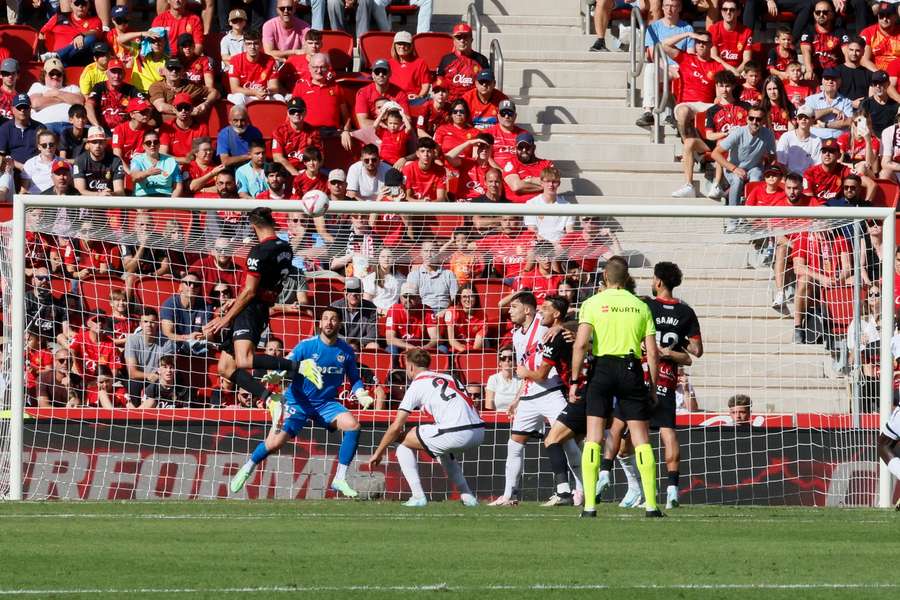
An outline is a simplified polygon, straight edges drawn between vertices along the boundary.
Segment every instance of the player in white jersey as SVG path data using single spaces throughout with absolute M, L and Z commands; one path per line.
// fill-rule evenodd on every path
M 889 471 L 896 479 L 900 480 L 900 460 L 895 453 L 895 448 L 900 440 L 900 406 L 895 407 L 886 423 L 884 424 L 878 437 L 877 446 L 878 454 L 880 458 L 887 466 Z M 900 510 L 900 500 L 895 505 L 895 509 Z
M 412 492 L 412 497 L 403 505 L 411 507 L 425 507 L 427 502 L 419 476 L 415 450 L 423 450 L 442 463 L 451 482 L 456 486 L 463 504 L 467 506 L 476 506 L 477 502 L 468 485 L 456 456 L 464 450 L 479 446 L 483 441 L 485 425 L 465 394 L 452 377 L 429 370 L 432 356 L 426 351 L 414 348 L 406 353 L 406 374 L 410 383 L 398 410 L 396 418 L 387 430 L 369 461 L 370 468 L 380 464 L 389 446 L 395 441 L 403 438 L 396 451 L 396 457 L 405 478 Z M 407 419 L 411 412 L 420 409 L 433 416 L 434 423 L 415 426 L 403 435 Z
M 513 344 L 518 365 L 517 373 L 523 380 L 516 398 L 508 410 L 513 419 L 507 449 L 505 472 L 505 485 L 503 495 L 492 501 L 491 506 L 511 506 L 518 503 L 516 484 L 522 468 L 524 449 L 529 437 L 542 434 L 547 420 L 552 425 L 566 405 L 563 381 L 556 367 L 551 368 L 543 378 L 534 377 L 543 360 L 544 339 L 548 329 L 537 314 L 537 300 L 533 293 L 524 290 L 514 296 L 509 305 L 509 317 L 516 326 L 513 332 Z M 572 439 L 563 445 L 570 466 L 580 464 L 580 450 Z

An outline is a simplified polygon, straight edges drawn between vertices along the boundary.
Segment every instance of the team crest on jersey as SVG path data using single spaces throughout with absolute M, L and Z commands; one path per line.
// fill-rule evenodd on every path
M 744 44 L 742 43 L 738 43 L 737 46 L 738 51 L 739 51 L 743 50 L 744 46 Z
M 713 78 L 714 77 L 714 73 L 711 71 L 707 71 L 706 75 L 706 79 L 708 80 Z
M 186 27 L 186 31 L 187 33 L 191 33 L 192 31 L 192 26 L 191 24 L 187 24 Z
M 318 360 L 320 355 L 318 353 L 314 353 L 312 356 L 312 357 L 314 360 Z
M 345 355 L 343 354 L 338 354 L 337 359 L 337 360 L 339 363 L 343 363 L 345 360 Z
M 833 39 L 829 39 L 826 45 L 829 50 L 833 49 L 835 46 L 836 45 L 834 40 Z

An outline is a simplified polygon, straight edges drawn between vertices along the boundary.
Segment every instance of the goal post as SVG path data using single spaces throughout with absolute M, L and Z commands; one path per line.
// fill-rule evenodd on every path
M 895 215 L 893 208 L 860 208 L 726 207 L 722 206 L 559 204 L 550 206 L 468 203 L 407 203 L 331 202 L 329 215 L 360 213 L 368 215 L 384 213 L 414 217 L 427 228 L 443 216 L 452 215 L 462 219 L 478 216 L 592 216 L 607 220 L 630 219 L 634 226 L 622 228 L 621 233 L 633 240 L 632 249 L 641 251 L 641 241 L 657 235 L 684 239 L 681 245 L 690 245 L 693 251 L 677 256 L 680 242 L 676 239 L 667 247 L 686 275 L 684 287 L 690 289 L 692 276 L 707 269 L 711 282 L 719 275 L 713 267 L 717 253 L 728 249 L 729 245 L 766 237 L 765 231 L 754 230 L 753 222 L 780 222 L 784 231 L 803 232 L 805 219 L 828 232 L 864 221 L 882 224 L 880 280 L 882 298 L 878 390 L 878 425 L 890 416 L 893 398 L 893 363 L 891 353 L 891 334 L 894 330 L 894 291 Z M 9 344 L 7 348 L 9 369 L 8 498 L 19 501 L 25 497 L 25 473 L 26 362 L 26 320 L 24 299 L 27 291 L 26 262 L 26 213 L 33 209 L 56 210 L 67 207 L 73 211 L 188 211 L 197 214 L 207 211 L 246 212 L 263 205 L 281 213 L 300 213 L 299 204 L 276 200 L 149 198 L 76 197 L 16 195 L 10 238 L 7 242 L 11 263 L 3 269 L 9 280 L 3 289 L 10 294 L 3 304 L 9 309 Z M 717 390 L 738 388 L 743 375 L 727 372 L 740 362 L 740 350 L 726 346 L 739 340 L 739 331 L 721 344 L 723 349 L 707 351 L 719 370 L 708 381 L 719 381 Z M 741 219 L 750 224 L 730 241 L 710 243 L 704 252 L 702 232 L 708 229 L 693 227 L 698 223 L 723 222 L 729 219 Z M 490 456 L 477 458 L 477 476 L 502 477 L 506 434 L 499 430 Z M 884 465 L 879 464 L 877 480 L 870 491 L 879 507 L 891 505 L 892 478 Z M 721 321 L 727 321 L 728 311 L 763 310 L 769 306 L 752 299 L 743 304 L 723 305 L 709 312 Z M 746 351 L 760 361 L 765 353 L 779 353 L 781 329 L 763 342 L 761 348 Z M 541 463 L 534 462 L 535 451 L 530 464 L 526 458 L 526 477 L 531 469 L 536 482 L 546 474 Z M 717 292 L 738 294 L 747 286 L 738 273 L 738 280 Z M 443 242 L 453 231 L 434 229 L 432 240 Z M 653 266 L 645 260 L 639 293 L 646 294 L 647 268 Z M 706 444 L 705 432 L 690 436 L 689 444 Z M 778 503 L 778 485 L 761 501 Z M 700 297 L 715 290 L 694 287 L 691 297 Z M 690 422 L 699 423 L 714 420 L 715 415 L 700 415 Z M 827 446 L 824 435 L 804 444 Z M 702 330 L 705 316 L 698 311 Z M 721 468 L 736 471 L 741 467 L 725 466 Z M 787 418 L 784 422 L 797 423 L 797 418 Z M 656 252 L 659 261 L 668 259 Z M 496 352 L 496 345 L 485 350 Z M 810 355 L 809 361 L 822 358 Z M 716 407 L 721 412 L 721 397 Z M 840 406 L 850 407 L 849 400 Z M 821 423 L 825 418 L 810 421 Z

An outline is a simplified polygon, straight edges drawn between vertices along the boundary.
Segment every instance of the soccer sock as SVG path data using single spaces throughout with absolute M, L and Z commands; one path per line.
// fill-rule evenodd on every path
M 563 443 L 563 448 L 567 458 L 568 465 L 576 480 L 576 489 L 582 489 L 581 472 L 581 451 L 577 443 L 573 438 Z
M 655 457 L 651 446 L 648 442 L 635 447 L 635 454 L 645 498 L 646 511 L 650 511 L 657 510 L 656 491 L 657 493 L 656 468 Z
M 597 482 L 600 462 L 602 455 L 602 449 L 599 443 L 585 441 L 581 464 L 583 483 L 586 490 L 595 490 Z M 596 498 L 594 493 L 586 493 L 584 503 L 584 511 L 596 511 Z
M 415 452 L 407 446 L 399 445 L 396 451 L 396 456 L 402 472 L 411 490 L 413 497 L 420 498 L 425 496 L 421 483 L 416 460 Z
M 895 478 L 900 479 L 900 458 L 894 457 L 888 462 L 887 466 L 889 471 Z
M 564 450 L 559 443 L 554 443 L 547 446 L 547 452 L 554 476 L 557 493 L 570 493 L 571 490 L 568 479 L 568 467 Z
M 461 466 L 455 459 L 447 455 L 441 455 L 440 460 L 447 473 L 448 478 L 454 485 L 457 489 L 460 495 L 473 495 L 464 476 Z
M 679 479 L 680 475 L 679 471 L 667 471 L 668 486 L 673 486 L 677 488 L 679 485 Z
M 335 479 L 340 480 L 346 479 L 347 468 L 352 462 L 357 450 L 359 437 L 359 430 L 350 430 L 343 432 L 342 441 L 338 451 L 339 464 L 336 471 Z
M 641 490 L 640 478 L 635 460 L 635 455 L 618 456 L 618 460 L 625 474 L 629 489 Z
M 508 439 L 507 455 L 505 469 L 505 484 L 503 496 L 507 498 L 511 498 L 522 468 L 523 461 L 524 445 L 512 439 Z
M 265 460 L 270 453 L 266 447 L 265 442 L 260 442 L 251 455 L 250 462 L 256 465 Z
M 272 371 L 286 371 L 290 374 L 294 368 L 294 364 L 292 360 L 282 357 L 271 356 L 263 354 L 255 354 L 253 358 L 253 369 L 262 369 Z
M 608 472 L 612 470 L 614 463 L 613 459 L 605 458 L 605 457 L 601 460 L 600 467 L 600 471 L 606 471 Z
M 237 386 L 249 392 L 255 397 L 263 401 L 265 401 L 271 394 L 263 385 L 252 377 L 251 373 L 243 369 L 236 369 L 229 378 Z

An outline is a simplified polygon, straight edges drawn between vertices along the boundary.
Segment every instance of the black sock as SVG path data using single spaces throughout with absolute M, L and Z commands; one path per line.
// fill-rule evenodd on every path
M 272 394 L 258 381 L 254 379 L 249 371 L 242 369 L 236 369 L 229 378 L 237 386 L 251 393 L 254 397 L 264 401 Z
M 556 484 L 564 483 L 568 483 L 568 464 L 565 453 L 560 443 L 553 443 L 546 448 L 553 472 Z
M 679 475 L 680 477 L 679 471 L 667 471 L 668 483 L 669 486 L 673 486 L 678 487 L 679 483 Z
M 294 363 L 290 359 L 281 357 L 271 356 L 263 354 L 254 354 L 253 361 L 253 369 L 262 369 L 272 371 L 281 370 L 286 371 L 290 374 L 294 367 Z
M 613 459 L 601 458 L 600 469 L 602 471 L 611 471 L 613 467 Z

